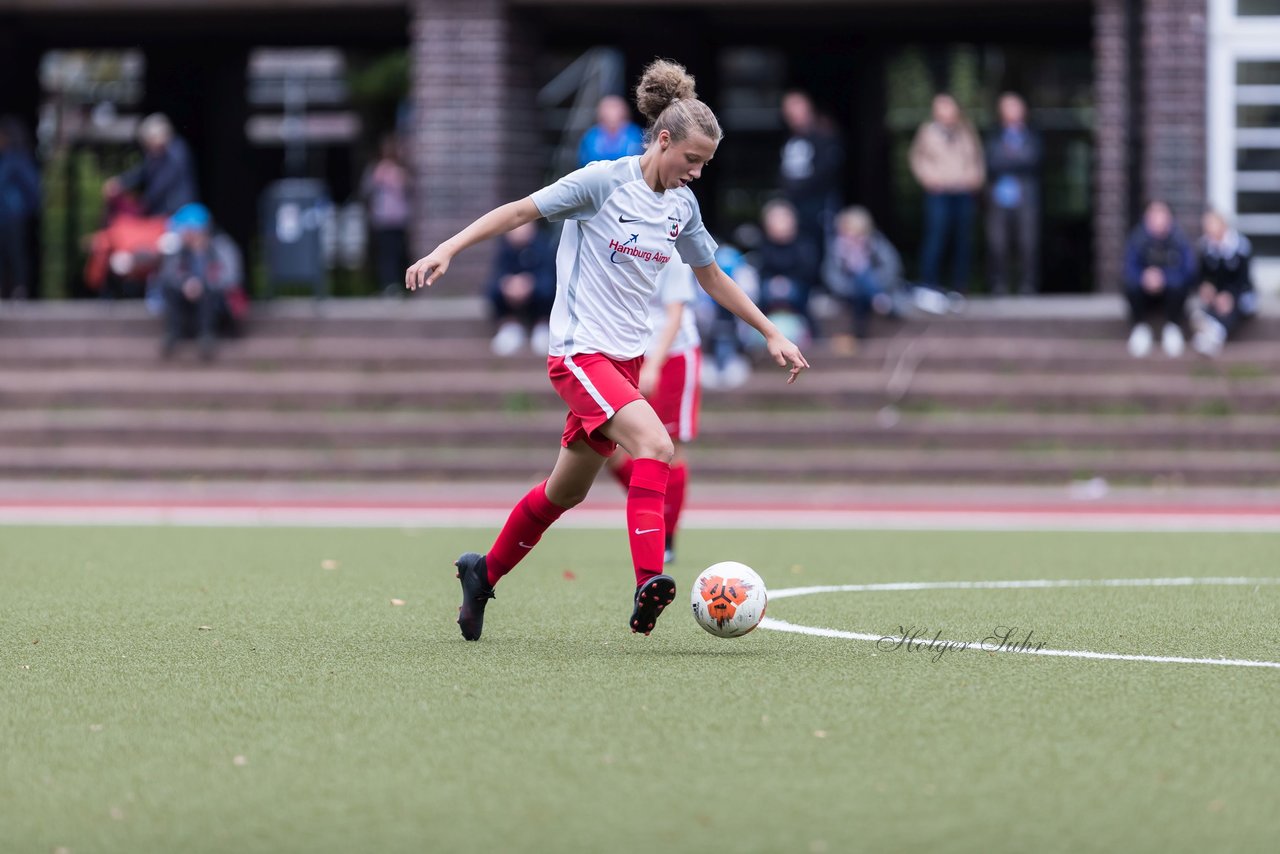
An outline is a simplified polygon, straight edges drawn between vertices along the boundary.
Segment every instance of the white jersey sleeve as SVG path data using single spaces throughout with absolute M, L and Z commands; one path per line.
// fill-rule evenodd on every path
M 610 161 L 597 161 L 568 174 L 552 184 L 533 193 L 530 197 L 542 216 L 551 221 L 591 219 L 600 209 L 618 184 L 609 169 Z
M 686 189 L 683 191 L 692 207 L 689 220 L 675 241 L 675 247 L 682 260 L 691 267 L 706 267 L 713 263 L 717 245 L 705 228 L 698 203 L 692 192 Z

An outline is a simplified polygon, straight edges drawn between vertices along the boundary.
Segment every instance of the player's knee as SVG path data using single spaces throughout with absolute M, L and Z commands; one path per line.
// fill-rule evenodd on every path
M 634 456 L 640 458 L 647 458 L 657 460 L 669 464 L 673 458 L 675 449 L 673 443 L 668 435 L 663 433 L 649 437 L 642 441 Z

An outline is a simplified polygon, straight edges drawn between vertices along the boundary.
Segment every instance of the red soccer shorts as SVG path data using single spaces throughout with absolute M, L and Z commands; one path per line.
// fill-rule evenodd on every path
M 699 347 L 671 357 L 663 365 L 656 388 L 650 402 L 672 439 L 681 442 L 690 442 L 697 437 L 700 402 L 700 382 L 701 352 Z
M 570 356 L 548 357 L 548 374 L 554 389 L 569 408 L 561 444 L 566 447 L 581 438 L 598 454 L 607 457 L 613 454 L 617 446 L 598 430 L 624 406 L 642 398 L 637 386 L 643 356 L 620 362 L 600 354 L 579 354 Z

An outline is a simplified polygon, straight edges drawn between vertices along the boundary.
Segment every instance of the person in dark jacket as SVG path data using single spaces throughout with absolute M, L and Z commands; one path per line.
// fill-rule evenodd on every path
M 41 197 L 39 173 L 30 152 L 25 129 L 20 121 L 12 116 L 0 117 L 0 299 L 23 298 L 30 295 L 32 285 L 31 262 L 29 251 L 30 222 L 39 210 Z
M 162 358 L 171 358 L 179 340 L 194 330 L 198 338 L 200 357 L 207 362 L 215 356 L 217 328 L 221 320 L 234 318 L 238 312 L 235 307 L 242 293 L 242 261 L 238 248 L 229 237 L 215 229 L 208 209 L 199 204 L 188 204 L 179 209 L 169 221 L 169 233 L 161 240 L 162 261 L 153 281 L 163 297 L 166 322 L 166 332 L 161 352 Z
M 487 287 L 487 293 L 498 328 L 490 347 L 496 355 L 511 356 L 527 341 L 535 354 L 546 355 L 548 343 L 548 320 L 556 295 L 556 244 L 547 233 L 530 222 L 507 232 L 499 241 Z
M 1185 340 L 1181 327 L 1188 291 L 1195 272 L 1195 260 L 1191 244 L 1175 224 L 1169 206 L 1161 201 L 1152 201 L 1147 207 L 1142 221 L 1131 234 L 1127 244 L 1124 269 L 1125 293 L 1129 306 L 1132 329 L 1128 342 L 1128 348 L 1131 355 L 1139 359 L 1149 354 L 1153 341 L 1153 331 L 1147 320 L 1151 314 L 1158 314 L 1163 321 L 1161 344 L 1166 356 L 1178 357 L 1184 352 Z
M 781 101 L 781 112 L 790 134 L 782 149 L 779 172 L 779 187 L 782 196 L 795 209 L 800 236 L 821 256 L 833 217 L 841 202 L 839 190 L 844 156 L 840 138 L 829 126 L 824 117 L 818 115 L 810 98 L 805 92 L 792 90 L 786 93 Z
M 1038 179 L 1043 156 L 1041 139 L 1026 123 L 1027 106 L 1020 96 L 1007 92 L 1000 96 L 998 110 L 1001 126 L 986 142 L 986 158 L 989 193 L 986 221 L 992 293 L 999 295 L 1009 293 L 1009 273 L 1012 245 L 1016 243 L 1016 254 L 1019 270 L 1019 294 L 1032 294 L 1038 291 L 1040 195 Z
M 1192 342 L 1193 349 L 1205 356 L 1213 357 L 1219 355 L 1225 343 L 1238 329 L 1243 322 L 1256 313 L 1256 298 L 1250 272 L 1252 248 L 1248 239 L 1230 226 L 1224 216 L 1210 209 L 1202 217 L 1202 237 L 1199 243 L 1198 287 L 1191 312 L 1191 322 L 1195 332 Z
M 110 201 L 126 191 L 138 193 L 143 215 L 148 217 L 170 216 L 183 206 L 198 201 L 198 195 L 193 160 L 187 144 L 176 135 L 168 118 L 161 114 L 153 114 L 143 119 L 138 128 L 138 141 L 144 152 L 143 161 L 123 174 L 109 179 L 104 186 L 104 194 Z
M 760 282 L 760 307 L 768 314 L 779 312 L 796 315 L 802 322 L 809 337 L 817 337 L 818 331 L 810 312 L 810 294 L 819 276 L 820 258 L 818 248 L 800 229 L 796 210 L 789 202 L 778 199 L 765 204 L 762 213 L 763 235 L 757 251 L 756 264 Z

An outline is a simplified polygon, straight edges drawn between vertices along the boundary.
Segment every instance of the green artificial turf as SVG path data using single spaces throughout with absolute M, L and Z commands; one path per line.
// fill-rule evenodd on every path
M 705 634 L 687 613 L 688 583 L 705 564 L 736 558 L 757 568 L 771 587 L 901 581 L 1192 576 L 1280 576 L 1280 536 L 1242 534 L 685 532 L 680 542 L 679 597 L 648 640 L 629 634 L 631 573 L 623 531 L 556 530 L 500 587 L 480 643 L 463 643 L 453 622 L 459 592 L 449 564 L 459 551 L 488 545 L 492 531 L 4 528 L 0 540 L 0 849 L 6 852 L 440 852 L 1270 851 L 1280 835 L 1280 670 L 955 652 L 935 657 L 865 642 L 761 631 L 731 642 Z M 913 625 L 957 639 L 980 639 L 1001 624 L 1027 628 L 1049 648 L 1280 661 L 1280 586 L 1027 589 L 840 593 L 775 600 L 769 615 L 797 624 L 884 634 Z

